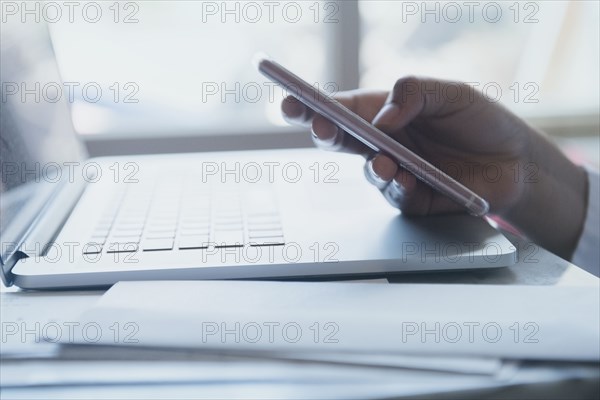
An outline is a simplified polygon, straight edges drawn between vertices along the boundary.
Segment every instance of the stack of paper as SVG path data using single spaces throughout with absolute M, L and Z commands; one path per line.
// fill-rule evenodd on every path
M 96 327 L 85 336 L 71 338 L 75 343 L 255 351 L 286 353 L 318 354 L 363 353 L 375 358 L 395 355 L 467 356 L 520 359 L 596 361 L 600 360 L 600 292 L 594 287 L 553 287 L 396 284 L 392 285 L 281 282 L 213 282 L 183 281 L 179 282 L 123 282 L 116 285 L 105 294 L 98 303 L 82 316 L 81 323 Z M 102 330 L 103 336 L 91 335 Z
M 59 339 L 51 329 L 44 329 L 48 340 L 62 344 L 49 355 L 35 356 L 35 352 L 2 351 L 2 398 L 363 398 L 431 396 L 436 393 L 459 393 L 462 399 L 502 387 L 563 383 L 563 390 L 571 390 L 566 382 L 577 381 L 579 393 L 592 393 L 599 378 L 599 293 L 596 287 L 550 287 L 399 284 L 375 285 L 366 283 L 228 282 L 164 282 L 123 282 L 114 286 L 78 317 L 53 321 L 63 328 Z M 94 297 L 81 297 L 84 304 Z M 41 326 L 55 326 L 52 321 Z

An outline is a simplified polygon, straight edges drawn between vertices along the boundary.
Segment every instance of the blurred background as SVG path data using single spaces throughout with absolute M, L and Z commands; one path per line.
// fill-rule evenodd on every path
M 389 90 L 398 78 L 409 74 L 467 81 L 550 134 L 574 158 L 598 165 L 599 87 L 599 1 L 414 2 L 408 1 L 217 1 L 151 1 L 98 2 L 87 7 L 84 1 L 69 20 L 64 13 L 57 21 L 51 7 L 45 9 L 63 79 L 75 87 L 71 104 L 74 126 L 85 140 L 92 155 L 111 154 L 310 146 L 310 137 L 284 124 L 278 109 L 284 94 L 258 74 L 249 62 L 256 51 L 265 52 L 313 84 L 331 92 L 359 87 Z M 80 89 L 90 82 L 93 90 L 100 86 L 103 94 L 99 100 Z

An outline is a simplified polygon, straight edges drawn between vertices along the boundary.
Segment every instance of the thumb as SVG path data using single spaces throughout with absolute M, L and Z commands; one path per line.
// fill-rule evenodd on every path
M 410 77 L 398 79 L 393 89 L 389 94 L 383 106 L 372 121 L 373 125 L 387 133 L 392 134 L 401 130 L 407 125 L 416 117 L 423 112 L 425 103 L 424 96 L 421 90 L 421 83 L 418 78 Z
M 374 118 L 372 124 L 380 128 L 388 127 L 392 127 L 396 125 L 398 121 L 397 121 L 401 113 L 400 107 L 395 103 L 388 100 Z

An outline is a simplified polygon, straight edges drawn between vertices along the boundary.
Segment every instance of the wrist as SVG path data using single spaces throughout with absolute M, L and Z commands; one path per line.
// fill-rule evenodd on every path
M 574 164 L 557 148 L 542 135 L 534 132 L 530 149 L 523 158 L 523 164 L 533 166 L 535 173 L 528 176 L 522 176 L 518 184 L 522 185 L 521 195 L 516 203 L 504 216 L 508 221 L 527 235 L 531 240 L 565 259 L 569 259 L 573 254 L 582 231 L 585 219 L 587 198 L 587 174 L 584 169 Z

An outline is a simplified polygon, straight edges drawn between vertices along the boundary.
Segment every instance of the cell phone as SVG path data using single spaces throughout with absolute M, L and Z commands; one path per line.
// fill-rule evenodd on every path
M 346 132 L 375 151 L 383 153 L 391 157 L 401 166 L 413 174 L 419 179 L 466 208 L 472 215 L 482 216 L 488 213 L 489 205 L 487 201 L 436 167 L 408 149 L 398 142 L 344 106 L 328 94 L 316 88 L 271 59 L 260 55 L 255 57 L 253 61 L 260 72 L 268 78 L 286 89 L 288 93 L 318 113 L 329 119 Z

